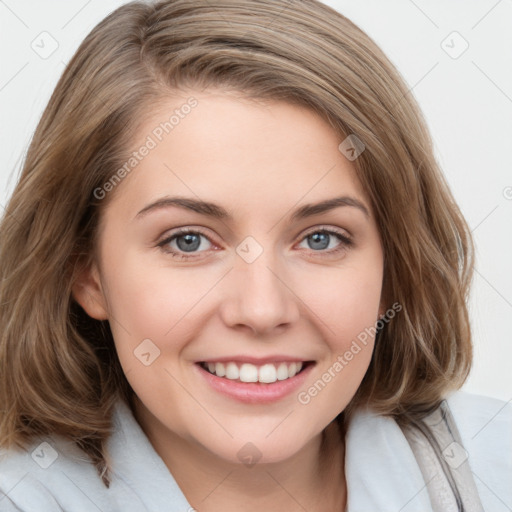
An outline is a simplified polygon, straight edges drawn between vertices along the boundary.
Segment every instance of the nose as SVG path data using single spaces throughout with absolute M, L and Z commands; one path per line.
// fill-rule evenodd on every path
M 234 267 L 229 274 L 225 298 L 221 303 L 221 316 L 224 323 L 231 328 L 248 331 L 257 336 L 270 338 L 280 330 L 284 329 L 297 321 L 300 315 L 298 303 L 299 299 L 289 284 L 282 264 L 279 264 L 269 251 L 265 250 L 255 261 L 248 263 L 243 258 L 236 256 Z

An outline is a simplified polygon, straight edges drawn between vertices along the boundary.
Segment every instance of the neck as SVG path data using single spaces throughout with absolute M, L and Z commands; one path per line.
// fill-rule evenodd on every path
M 156 428 L 146 421 L 144 408 L 136 407 L 134 413 L 153 446 L 166 465 L 189 502 L 197 510 L 203 512 L 213 512 L 229 510 L 243 510 L 247 512 L 265 511 L 310 512 L 338 512 L 346 509 L 346 487 L 344 471 L 344 436 L 337 423 L 333 422 L 320 434 L 289 459 L 275 463 L 250 466 L 235 464 L 220 458 L 200 446 L 180 437 L 163 426 Z

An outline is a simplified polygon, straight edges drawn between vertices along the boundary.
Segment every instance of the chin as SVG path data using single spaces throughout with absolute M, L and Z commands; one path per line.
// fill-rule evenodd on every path
M 226 436 L 222 439 L 215 439 L 209 438 L 202 446 L 215 457 L 222 459 L 227 463 L 247 466 L 252 467 L 257 464 L 274 464 L 284 462 L 292 458 L 297 455 L 309 445 L 314 439 L 304 437 L 304 433 L 301 432 L 302 435 L 291 435 L 288 429 L 280 433 L 274 432 L 269 435 L 267 430 L 263 433 L 257 436 L 243 436 L 237 435 L 233 438 Z

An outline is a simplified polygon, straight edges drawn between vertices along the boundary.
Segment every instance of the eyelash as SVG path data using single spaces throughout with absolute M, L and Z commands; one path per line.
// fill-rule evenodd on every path
M 170 250 L 165 248 L 168 244 L 178 237 L 188 234 L 198 234 L 203 236 L 211 243 L 215 245 L 206 234 L 200 229 L 181 228 L 157 244 L 157 247 L 161 248 L 164 252 L 172 257 L 183 261 L 197 258 L 197 256 L 189 256 L 185 253 L 179 252 L 173 249 Z M 333 229 L 327 229 L 322 227 L 313 230 L 307 233 L 302 237 L 301 242 L 313 234 L 320 233 L 332 235 L 338 238 L 341 243 L 334 249 L 327 251 L 323 250 L 317 251 L 312 250 L 313 252 L 317 252 L 324 255 L 324 257 L 334 256 L 343 251 L 352 247 L 353 243 L 352 239 L 348 237 L 341 232 Z

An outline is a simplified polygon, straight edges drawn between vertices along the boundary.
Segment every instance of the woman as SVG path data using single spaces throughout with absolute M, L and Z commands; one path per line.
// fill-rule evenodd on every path
M 375 44 L 346 18 L 315 0 L 291 4 L 226 0 L 214 5 L 186 1 L 125 4 L 100 23 L 83 42 L 58 84 L 31 143 L 23 172 L 1 224 L 2 316 L 3 333 L 0 348 L 0 397 L 6 407 L 0 430 L 3 448 L 0 506 L 8 510 L 246 510 L 496 510 L 510 501 L 511 463 L 502 454 L 511 448 L 505 434 L 512 412 L 500 401 L 457 392 L 470 371 L 472 352 L 466 301 L 472 272 L 472 243 L 469 231 L 436 164 L 423 119 L 399 75 Z

